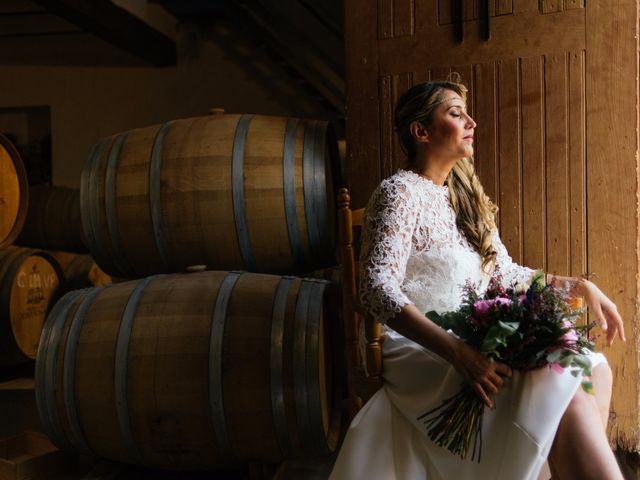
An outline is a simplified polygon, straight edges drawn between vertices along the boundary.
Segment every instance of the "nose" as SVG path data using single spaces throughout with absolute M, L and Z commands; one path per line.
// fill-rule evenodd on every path
M 465 112 L 467 122 L 466 123 L 467 128 L 472 129 L 470 128 L 475 128 L 477 125 L 473 118 Z

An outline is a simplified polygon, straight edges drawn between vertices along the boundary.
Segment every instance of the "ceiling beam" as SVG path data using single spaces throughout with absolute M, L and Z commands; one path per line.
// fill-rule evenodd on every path
M 95 35 L 117 47 L 155 66 L 161 67 L 175 65 L 177 61 L 176 46 L 174 40 L 155 29 L 128 11 L 116 5 L 111 0 L 32 0 L 36 3 L 44 7 L 50 12 L 60 16 L 87 32 Z

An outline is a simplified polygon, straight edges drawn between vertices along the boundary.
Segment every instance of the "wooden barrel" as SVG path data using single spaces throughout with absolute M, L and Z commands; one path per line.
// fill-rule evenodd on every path
M 35 358 L 42 329 L 49 308 L 56 299 L 62 280 L 62 273 L 54 258 L 42 251 L 16 247 L 9 247 L 0 251 L 0 365 L 11 365 Z
M 51 251 L 50 253 L 57 261 L 63 272 L 65 283 L 65 291 L 90 287 L 95 287 L 113 283 L 112 277 L 102 271 L 95 261 L 90 255 L 58 251 Z
M 17 150 L 7 138 L 0 134 L 0 249 L 8 246 L 13 243 L 18 236 L 22 228 L 27 214 L 29 197 L 27 177 L 26 171 Z
M 184 271 L 187 266 L 202 264 L 213 270 L 241 269 L 254 272 L 273 273 L 303 272 L 334 264 L 335 224 L 334 184 L 339 171 L 336 139 L 328 122 L 253 115 L 213 115 L 169 122 L 163 125 L 134 130 L 101 140 L 93 147 L 83 170 L 81 184 L 82 219 L 87 245 L 96 261 L 106 272 L 118 277 L 137 278 L 155 273 Z
M 118 461 L 179 470 L 212 469 L 256 462 L 277 463 L 285 459 L 334 451 L 340 427 L 340 390 L 333 387 L 330 349 L 328 345 L 332 293 L 327 281 L 246 273 L 208 271 L 188 274 L 160 275 L 103 287 L 69 292 L 57 303 L 45 323 L 36 366 L 36 397 L 40 418 L 47 434 L 61 448 L 90 453 Z
M 54 187 L 46 185 L 39 185 L 30 187 L 29 209 L 21 232 L 15 243 L 21 245 L 51 250 L 60 250 L 74 252 L 86 252 L 87 248 L 83 240 L 82 225 L 80 213 L 80 190 L 63 187 Z

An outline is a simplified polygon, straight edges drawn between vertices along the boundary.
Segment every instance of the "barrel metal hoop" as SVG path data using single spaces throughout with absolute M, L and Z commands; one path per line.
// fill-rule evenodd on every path
M 322 403 L 320 397 L 320 367 L 319 363 L 320 357 L 320 348 L 324 348 L 320 343 L 320 329 L 324 327 L 321 322 L 321 314 L 323 310 L 323 302 L 326 286 L 319 282 L 314 282 L 313 290 L 308 307 L 307 318 L 306 356 L 307 360 L 307 395 L 309 419 L 311 430 L 310 441 L 313 445 L 313 453 L 328 453 L 327 442 L 323 424 L 322 411 Z
M 103 242 L 106 237 L 102 233 L 100 223 L 100 214 L 99 195 L 95 192 L 99 192 L 99 174 L 102 169 L 102 160 L 109 141 L 109 137 L 100 141 L 96 150 L 95 155 L 91 161 L 89 167 L 87 182 L 87 200 L 89 229 L 90 235 L 94 240 L 89 244 L 94 248 L 90 248 L 92 254 L 99 265 L 110 265 L 110 256 L 106 247 Z
M 93 232 L 91 217 L 91 204 L 90 200 L 92 192 L 89 190 L 91 173 L 96 156 L 102 142 L 102 141 L 93 145 L 83 167 L 81 174 L 80 185 L 81 185 L 80 192 L 81 218 L 83 231 L 90 251 L 95 244 L 95 236 Z
M 318 229 L 317 217 L 319 213 L 319 208 L 317 195 L 315 185 L 315 168 L 316 130 L 318 121 L 308 121 L 305 125 L 305 129 L 303 151 L 303 176 L 304 198 L 306 223 L 310 247 L 311 258 L 315 260 L 317 253 L 321 251 L 320 238 L 320 233 Z
M 236 282 L 242 274 L 241 272 L 229 272 L 219 288 L 214 308 L 211 327 L 209 356 L 210 360 L 209 381 L 209 392 L 210 410 L 216 438 L 220 451 L 224 454 L 229 454 L 231 450 L 229 442 L 224 410 L 223 387 L 223 346 L 225 323 L 229 301 Z
M 63 395 L 66 413 L 70 431 L 71 442 L 75 445 L 77 450 L 89 454 L 93 453 L 88 444 L 79 422 L 75 393 L 75 369 L 78 341 L 86 316 L 87 312 L 98 294 L 103 291 L 105 287 L 91 289 L 80 304 L 71 322 L 65 347 L 63 374 Z
M 59 447 L 74 450 L 72 445 L 65 434 L 58 411 L 56 397 L 56 375 L 57 357 L 61 338 L 68 314 L 78 296 L 87 290 L 77 290 L 68 293 L 56 304 L 48 317 L 41 335 L 41 342 L 39 346 L 36 367 L 36 382 L 37 388 L 36 399 L 39 415 L 42 420 L 45 431 L 51 440 Z
M 312 291 L 313 282 L 303 279 L 299 289 L 296 305 L 294 326 L 293 333 L 293 384 L 295 406 L 297 425 L 299 432 L 303 450 L 307 451 L 309 437 L 311 433 L 310 428 L 308 410 L 306 369 L 306 358 L 307 354 L 306 350 L 307 318 L 310 298 Z
M 284 145 L 283 162 L 283 188 L 285 213 L 290 246 L 295 264 L 298 270 L 303 270 L 306 264 L 306 261 L 302 246 L 297 216 L 296 201 L 295 168 L 295 161 L 297 128 L 299 123 L 299 119 L 289 119 L 286 126 Z
M 290 289 L 295 279 L 294 277 L 284 276 L 280 281 L 276 291 L 274 302 L 270 340 L 270 368 L 271 376 L 270 380 L 273 417 L 276 434 L 281 451 L 284 458 L 292 458 L 294 453 L 288 429 L 284 399 L 284 379 L 283 370 L 285 361 L 283 357 L 284 335 L 284 326 L 287 302 Z
M 244 182 L 244 164 L 245 146 L 250 123 L 254 115 L 246 114 L 241 116 L 236 128 L 232 154 L 232 193 L 233 207 L 237 238 L 241 256 L 243 260 L 243 267 L 249 271 L 256 271 L 256 264 L 251 245 L 246 216 Z
M 314 257 L 323 264 L 331 259 L 328 257 L 332 254 L 331 247 L 333 244 L 330 234 L 331 230 L 328 217 L 329 212 L 327 194 L 326 164 L 327 132 L 327 122 L 318 121 L 315 132 L 314 167 L 313 196 L 316 203 L 316 216 L 310 220 L 317 223 L 317 229 L 319 233 L 319 241 L 318 250 L 313 252 Z
M 127 395 L 128 393 L 127 385 L 128 381 L 128 361 L 130 338 L 132 333 L 135 316 L 143 291 L 156 276 L 150 276 L 139 282 L 128 298 L 126 306 L 123 314 L 118 332 L 116 344 L 114 371 L 114 389 L 117 415 L 123 442 L 127 450 L 130 451 L 136 461 L 142 460 L 142 455 L 133 437 L 130 420 Z
M 114 255 L 113 259 L 115 266 L 124 276 L 135 277 L 135 273 L 123 249 L 122 244 L 117 215 L 117 190 L 116 185 L 118 165 L 120 158 L 120 154 L 124 143 L 128 137 L 128 133 L 124 133 L 119 135 L 109 153 L 105 179 L 105 212 L 107 220 L 107 225 L 114 251 Z
M 168 247 L 165 231 L 166 229 L 162 209 L 162 191 L 161 178 L 164 142 L 166 134 L 175 121 L 170 121 L 163 124 L 158 131 L 154 140 L 149 168 L 149 199 L 151 214 L 152 224 L 157 248 L 165 269 L 168 270 L 170 265 Z

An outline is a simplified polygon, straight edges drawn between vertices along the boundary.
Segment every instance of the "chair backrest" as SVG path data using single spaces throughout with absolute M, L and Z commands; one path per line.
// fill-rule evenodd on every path
M 361 407 L 382 385 L 382 356 L 380 340 L 381 334 L 381 328 L 378 322 L 366 314 L 358 300 L 358 286 L 357 269 L 354 252 L 354 228 L 363 227 L 364 209 L 351 210 L 349 191 L 345 188 L 340 188 L 338 195 L 338 228 L 340 248 L 340 265 L 342 281 L 344 329 L 349 405 L 349 413 L 352 418 Z M 360 354 L 359 342 L 360 325 L 361 320 L 365 322 L 366 349 L 366 369 Z

